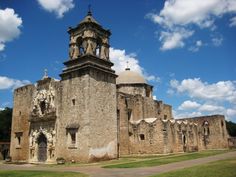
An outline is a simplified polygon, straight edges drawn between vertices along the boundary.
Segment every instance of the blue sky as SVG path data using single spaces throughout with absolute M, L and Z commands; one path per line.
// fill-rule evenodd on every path
M 93 17 L 106 28 L 111 29 L 112 33 L 110 42 L 111 46 L 110 57 L 115 64 L 114 68 L 118 74 L 124 69 L 128 60 L 131 69 L 143 75 L 154 88 L 154 94 L 157 99 L 173 106 L 174 117 L 183 117 L 216 114 L 223 114 L 230 120 L 236 121 L 236 0 L 210 0 L 206 1 L 192 0 L 174 0 L 160 1 L 154 0 L 132 1 L 82 0 L 0 0 L 0 108 L 7 106 L 13 107 L 13 89 L 22 85 L 35 82 L 42 78 L 44 69 L 48 69 L 49 76 L 59 79 L 59 75 L 63 67 L 62 63 L 68 59 L 68 43 L 69 37 L 67 33 L 68 27 L 77 25 L 87 13 L 88 4 L 92 4 Z

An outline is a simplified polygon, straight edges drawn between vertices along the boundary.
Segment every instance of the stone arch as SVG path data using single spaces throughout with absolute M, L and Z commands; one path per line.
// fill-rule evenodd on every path
M 96 41 L 97 42 L 96 49 L 96 55 L 97 57 L 101 57 L 101 50 L 102 44 L 102 40 L 99 36 Z
M 79 36 L 76 40 L 76 44 L 78 48 L 78 55 L 84 55 L 85 54 L 85 50 L 83 45 L 81 44 L 83 44 L 83 40 L 81 36 Z

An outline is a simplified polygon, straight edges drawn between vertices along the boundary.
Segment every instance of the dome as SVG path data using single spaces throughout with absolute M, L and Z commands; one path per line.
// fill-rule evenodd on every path
M 129 67 L 128 69 L 127 67 L 125 71 L 120 73 L 116 80 L 116 84 L 146 84 L 146 81 L 143 76 L 142 77 L 139 73 L 131 71 L 130 71 Z

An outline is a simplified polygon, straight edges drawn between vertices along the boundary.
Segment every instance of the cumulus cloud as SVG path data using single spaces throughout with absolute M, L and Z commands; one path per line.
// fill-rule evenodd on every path
M 11 89 L 15 89 L 22 86 L 29 84 L 30 84 L 30 81 L 26 80 L 20 80 L 9 78 L 4 76 L 0 76 L 0 90 Z
M 209 0 L 205 1 L 193 0 L 166 0 L 163 9 L 158 13 L 151 13 L 147 14 L 147 17 L 162 28 L 162 32 L 160 34 L 166 33 L 174 35 L 176 28 L 184 28 L 187 32 L 192 30 L 188 30 L 194 26 L 199 28 L 198 29 L 208 28 L 212 30 L 216 29 L 215 22 L 216 18 L 218 18 L 226 14 L 232 13 L 236 13 L 236 0 Z M 183 41 L 193 35 L 187 35 L 186 37 L 181 39 L 182 44 L 177 45 L 173 45 L 172 49 L 183 46 L 184 42 Z M 233 18 L 229 21 L 231 21 L 230 26 L 235 26 L 235 18 Z M 160 38 L 162 45 L 161 49 L 163 49 L 165 42 Z
M 136 72 L 143 76 L 144 76 L 147 81 L 158 82 L 160 82 L 160 78 L 157 76 L 151 75 L 146 72 L 144 68 L 141 67 L 137 58 L 137 56 L 135 53 L 127 54 L 125 50 L 117 49 L 111 47 L 110 50 L 110 59 L 114 64 L 114 66 L 112 67 L 116 72 L 118 75 L 121 71 L 122 73 L 127 67 L 131 68 L 131 70 Z
M 173 90 L 179 93 L 186 93 L 192 98 L 199 98 L 207 100 L 211 100 L 226 101 L 233 103 L 236 103 L 236 82 L 234 81 L 220 81 L 216 83 L 210 84 L 206 82 L 202 82 L 200 78 L 196 78 L 192 79 L 185 79 L 181 81 L 173 80 L 170 81 L 170 85 Z
M 199 103 L 193 101 L 187 100 L 188 101 L 184 101 L 178 108 L 179 110 L 183 110 L 194 109 L 198 108 L 200 105 Z
M 66 12 L 67 12 L 73 8 L 74 8 L 74 4 L 73 0 L 37 0 L 40 5 L 47 11 L 52 12 L 56 14 L 58 18 L 62 18 Z
M 195 45 L 189 48 L 189 50 L 193 52 L 197 52 L 202 45 L 203 47 L 203 42 L 201 40 L 197 40 L 199 41 L 196 41 Z
M 15 13 L 14 9 L 8 8 L 4 9 L 0 9 L 0 51 L 3 51 L 5 47 L 5 43 L 13 40 L 19 36 L 20 34 L 20 28 L 22 25 L 22 19 Z
M 236 16 L 230 19 L 230 25 L 228 26 L 234 27 L 232 26 L 236 26 Z
M 168 50 L 176 48 L 180 48 L 184 47 L 185 43 L 183 42 L 184 40 L 185 39 L 193 35 L 194 31 L 189 31 L 185 29 L 181 28 L 182 29 L 176 29 L 170 32 L 163 31 L 161 32 L 159 40 L 162 42 L 162 47 L 160 49 L 164 51 L 164 50 Z
M 196 117 L 204 115 L 200 112 L 196 111 L 191 112 L 188 112 L 184 111 L 186 112 L 181 112 L 174 110 L 173 109 L 173 114 L 174 118 L 178 119 L 179 118 L 183 118 Z
M 176 94 L 179 95 L 183 94 L 186 97 L 189 99 L 185 101 L 175 110 L 175 115 L 180 118 L 204 115 L 215 114 L 220 114 L 225 115 L 226 119 L 231 120 L 236 120 L 236 81 L 221 81 L 214 83 L 210 83 L 204 82 L 199 78 L 192 79 L 186 79 L 179 81 L 174 79 L 170 81 L 170 88 L 168 92 L 171 92 L 172 96 Z M 194 101 L 190 100 L 194 98 Z
M 213 37 L 212 40 L 213 45 L 218 47 L 219 46 L 221 45 L 223 41 L 223 37 Z

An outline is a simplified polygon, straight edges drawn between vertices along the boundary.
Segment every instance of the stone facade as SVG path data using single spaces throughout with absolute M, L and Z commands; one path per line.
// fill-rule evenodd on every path
M 117 158 L 120 155 L 166 153 L 192 151 L 207 149 L 222 148 L 227 148 L 227 140 L 228 136 L 225 125 L 224 116 L 218 115 L 179 120 L 175 120 L 172 115 L 172 106 L 165 104 L 161 101 L 153 100 L 152 95 L 152 91 L 153 87 L 147 83 L 143 77 L 128 68 L 122 73 L 118 77 L 111 68 L 114 64 L 109 61 L 109 38 L 111 34 L 109 30 L 105 30 L 92 16 L 91 11 L 75 28 L 69 28 L 68 32 L 70 36 L 69 49 L 69 59 L 64 63 L 65 67 L 60 75 L 62 80 L 58 80 L 48 77 L 46 73 L 44 77 L 36 83 L 19 88 L 14 91 L 14 107 L 13 112 L 10 154 L 13 161 L 24 161 L 32 163 L 55 163 L 57 158 L 63 158 L 67 161 L 87 162 L 111 159 Z

